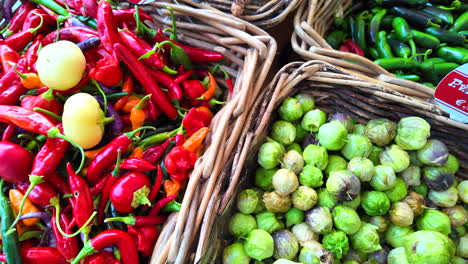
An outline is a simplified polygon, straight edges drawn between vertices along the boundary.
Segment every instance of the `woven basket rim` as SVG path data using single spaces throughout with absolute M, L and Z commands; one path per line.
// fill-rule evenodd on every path
M 327 20 L 317 14 L 323 11 L 324 7 L 318 7 L 318 0 L 307 0 L 299 6 L 294 18 L 294 31 L 291 40 L 293 50 L 303 58 L 307 60 L 314 60 L 319 59 L 329 62 L 338 67 L 345 68 L 369 77 L 366 81 L 373 82 L 377 82 L 385 85 L 389 88 L 414 97 L 420 97 L 419 92 L 423 93 L 425 99 L 433 105 L 437 112 L 444 116 L 448 116 L 448 113 L 441 107 L 433 102 L 433 98 L 434 90 L 421 84 L 411 81 L 400 79 L 383 69 L 372 61 L 366 58 L 353 54 L 334 50 L 324 39 L 321 34 L 325 33 L 326 29 L 323 21 Z M 326 3 L 334 4 L 342 11 L 351 5 L 352 0 L 344 0 L 342 1 L 331 1 Z M 447 122 L 443 121 L 448 125 L 458 127 L 467 130 L 468 124 L 464 124 L 447 118 Z M 362 66 L 346 61 L 342 58 L 347 58 L 359 62 Z M 314 28 L 320 24 L 321 28 Z
M 196 252 L 193 244 L 202 224 L 207 221 L 204 217 L 207 210 L 211 210 L 212 206 L 211 199 L 217 196 L 217 184 L 226 174 L 223 170 L 230 156 L 234 153 L 239 142 L 243 142 L 246 136 L 245 131 L 248 114 L 257 97 L 262 94 L 263 85 L 273 61 L 277 49 L 276 41 L 263 30 L 238 18 L 223 13 L 216 10 L 198 9 L 182 4 L 177 4 L 162 2 L 153 2 L 149 8 L 155 12 L 156 22 L 165 25 L 170 25 L 170 20 L 166 18 L 167 13 L 165 8 L 169 6 L 173 8 L 176 17 L 184 19 L 176 21 L 181 41 L 223 53 L 226 59 L 220 63 L 229 70 L 235 83 L 234 94 L 215 116 L 210 126 L 210 132 L 206 139 L 206 151 L 198 160 L 187 184 L 181 210 L 171 215 L 162 230 L 151 259 L 150 263 L 187 263 L 187 257 L 192 253 L 200 256 L 203 252 Z
M 306 0 L 272 0 L 270 1 L 264 1 L 263 5 L 248 4 L 245 8 L 249 10 L 251 14 L 243 15 L 239 16 L 239 18 L 252 24 L 264 29 L 269 29 L 274 27 L 286 19 L 289 14 L 295 11 L 300 4 Z M 214 10 L 224 13 L 231 16 L 231 11 L 232 0 L 203 0 L 199 1 L 189 0 L 180 0 L 185 4 L 199 8 Z

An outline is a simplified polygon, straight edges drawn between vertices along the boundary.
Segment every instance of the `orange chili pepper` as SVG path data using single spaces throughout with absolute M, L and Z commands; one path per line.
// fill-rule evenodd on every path
M 146 115 L 142 108 L 142 104 L 146 101 L 151 97 L 151 94 L 148 94 L 140 100 L 140 101 L 135 107 L 131 109 L 130 115 L 130 119 L 132 126 L 132 130 L 142 127 L 143 124 L 146 118 Z M 135 136 L 139 136 L 140 132 L 139 130 L 135 135 Z
M 183 147 L 188 150 L 194 152 L 202 145 L 202 143 L 209 131 L 209 128 L 207 127 L 202 127 L 193 134 L 184 142 Z
M 10 189 L 9 192 L 9 198 L 11 202 L 13 210 L 14 210 L 16 214 L 20 211 L 20 205 L 22 200 L 24 196 L 19 190 L 15 189 Z M 28 199 L 30 198 L 26 198 L 25 201 L 24 207 L 22 213 L 22 215 L 33 212 L 37 212 L 41 211 Z M 32 226 L 36 224 L 39 220 L 38 218 L 29 218 L 31 219 L 27 219 L 23 220 L 23 223 L 27 226 Z
M 163 186 L 167 197 L 174 195 L 176 195 L 177 196 L 182 187 L 182 185 L 180 182 L 173 179 L 166 179 Z
M 19 75 L 23 86 L 27 89 L 32 89 L 40 87 L 43 87 L 44 85 L 41 81 L 37 73 L 21 73 L 16 70 L 16 64 L 13 69 Z
M 132 158 L 142 158 L 143 156 L 143 151 L 144 151 L 143 149 L 139 147 L 135 147 L 132 152 L 130 156 Z
M 197 107 L 196 109 L 201 111 L 207 114 L 212 118 L 213 118 L 214 114 L 212 112 L 208 107 L 204 106 L 199 106 L 201 107 Z
M 124 78 L 122 87 L 122 91 L 130 93 L 133 92 L 134 88 L 134 81 L 131 75 L 129 74 L 127 74 Z M 120 111 L 127 102 L 130 96 L 124 96 L 120 98 L 119 98 L 114 105 L 114 107 L 116 111 Z
M 97 154 L 103 150 L 106 146 L 103 146 L 99 148 L 94 150 L 85 151 L 85 156 L 90 159 L 94 159 L 97 155 Z
M 133 107 L 134 108 L 140 102 L 141 98 L 136 95 L 130 95 L 127 101 L 123 107 L 122 107 L 121 111 L 125 113 L 130 113 Z
M 216 90 L 217 85 L 214 76 L 210 73 L 208 71 L 209 81 L 209 86 L 206 92 L 202 94 L 200 98 L 196 98 L 199 99 L 203 100 L 207 100 L 211 99 L 214 94 Z

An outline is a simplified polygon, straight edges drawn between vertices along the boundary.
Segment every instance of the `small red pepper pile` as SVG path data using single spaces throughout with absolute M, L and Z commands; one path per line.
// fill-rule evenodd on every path
M 223 59 L 222 54 L 178 43 L 175 22 L 170 30 L 170 36 L 163 35 L 166 30 L 149 28 L 143 21 L 153 21 L 152 16 L 137 8 L 121 9 L 104 0 L 32 0 L 23 2 L 14 12 L 8 7 L 4 18 L 8 24 L 1 32 L 0 49 L 0 161 L 0 206 L 2 245 L 0 260 L 10 263 L 86 263 L 90 264 L 109 263 L 135 264 L 151 255 L 161 227 L 170 212 L 180 210 L 181 193 L 186 185 L 197 160 L 203 153 L 205 139 L 221 92 L 214 76 L 218 74 L 226 79 L 227 89 L 232 95 L 233 87 L 229 74 L 217 63 Z M 86 60 L 85 72 L 78 84 L 67 90 L 54 90 L 43 83 L 36 64 L 42 48 L 60 40 L 72 41 L 80 48 Z M 68 98 L 78 93 L 87 93 L 95 98 L 104 114 L 103 122 L 104 136 L 98 145 L 85 151 L 66 135 L 64 105 Z M 10 200 L 4 193 L 10 189 Z

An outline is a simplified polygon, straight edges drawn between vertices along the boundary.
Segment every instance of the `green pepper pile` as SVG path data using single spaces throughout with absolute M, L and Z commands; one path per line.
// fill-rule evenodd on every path
M 442 78 L 460 65 L 468 62 L 468 49 L 466 49 L 466 37 L 468 33 L 468 3 L 464 3 L 458 0 L 451 1 L 427 0 L 371 0 L 363 5 L 358 4 L 346 12 L 345 17 L 335 17 L 333 30 L 326 36 L 327 41 L 333 48 L 366 56 L 371 59 L 377 64 L 401 78 L 421 83 L 434 89 Z M 358 48 L 359 52 L 354 51 Z
M 459 167 L 458 161 L 448 150 L 442 141 L 430 138 L 430 125 L 422 118 L 413 116 L 404 118 L 396 122 L 385 119 L 370 120 L 366 125 L 356 124 L 355 120 L 345 113 L 335 113 L 328 115 L 323 111 L 315 108 L 315 102 L 311 94 L 299 94 L 294 97 L 286 98 L 278 109 L 279 120 L 273 122 L 269 135 L 259 149 L 257 159 L 259 167 L 251 177 L 256 186 L 240 191 L 236 198 L 236 210 L 229 222 L 229 232 L 232 236 L 231 244 L 223 250 L 223 264 L 273 263 L 278 264 L 298 263 L 309 264 L 333 263 L 354 264 L 360 263 L 417 264 L 429 263 L 448 264 L 465 263 L 468 253 L 467 217 L 468 181 L 458 182 L 455 177 Z

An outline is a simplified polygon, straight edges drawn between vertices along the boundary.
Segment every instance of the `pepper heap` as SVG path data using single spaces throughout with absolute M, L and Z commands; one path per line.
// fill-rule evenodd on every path
M 170 37 L 165 36 L 162 29 L 151 29 L 143 23 L 154 19 L 139 8 L 120 9 L 105 1 L 74 1 L 34 0 L 23 2 L 14 12 L 9 4 L 5 4 L 5 21 L 10 23 L 2 30 L 3 38 L 0 42 L 1 73 L 0 78 L 0 130 L 2 137 L 0 144 L 0 200 L 2 247 L 1 261 L 14 263 L 139 263 L 139 259 L 150 256 L 168 212 L 180 210 L 181 193 L 198 158 L 203 152 L 203 142 L 208 133 L 218 97 L 222 94 L 214 77 L 217 73 L 225 77 L 230 95 L 234 90 L 229 75 L 217 62 L 223 59 L 222 54 L 184 45 L 178 42 L 174 14 Z
M 327 35 L 326 40 L 333 48 L 371 58 L 377 64 L 401 78 L 422 83 L 429 87 L 435 88 L 441 79 L 451 71 L 463 64 L 468 62 L 468 51 L 466 47 L 466 37 L 468 33 L 468 4 L 458 0 L 449 1 L 407 0 L 369 0 L 365 5 L 363 1 L 359 2 L 346 12 L 343 17 L 335 17 L 333 30 Z M 366 7 L 370 10 L 362 10 Z

